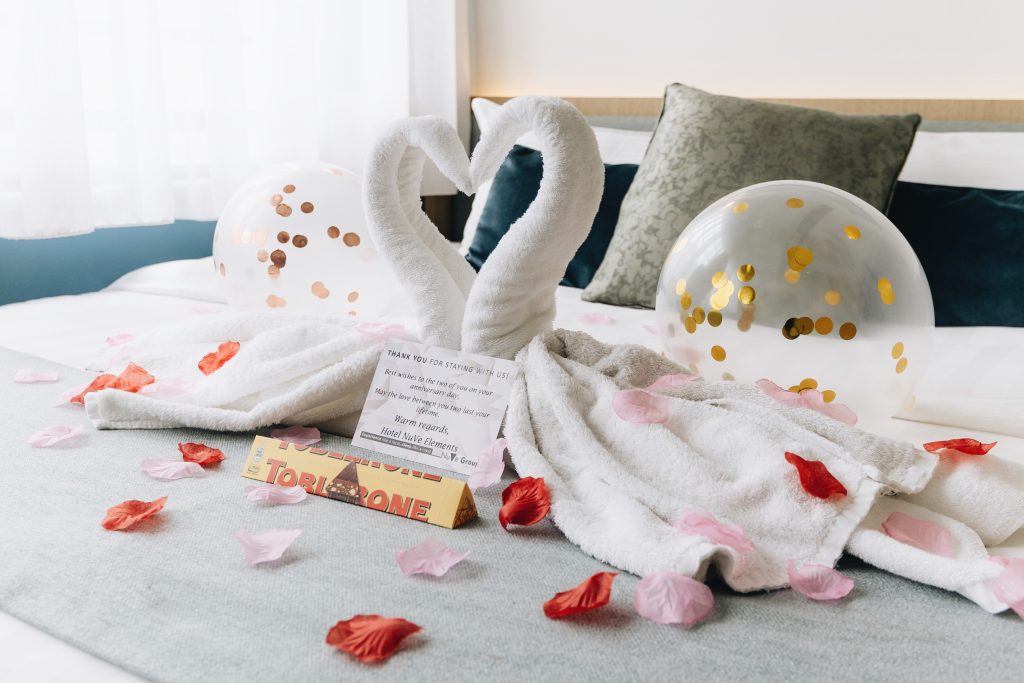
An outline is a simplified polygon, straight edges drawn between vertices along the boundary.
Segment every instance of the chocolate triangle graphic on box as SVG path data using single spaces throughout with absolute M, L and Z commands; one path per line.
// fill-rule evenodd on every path
M 360 503 L 358 470 L 355 462 L 350 462 L 339 473 L 326 487 L 326 493 L 329 498 L 359 505 Z

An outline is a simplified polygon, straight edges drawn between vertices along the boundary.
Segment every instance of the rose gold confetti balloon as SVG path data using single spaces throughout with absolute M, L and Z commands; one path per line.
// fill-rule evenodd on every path
M 751 382 L 766 378 L 789 391 L 818 390 L 826 402 L 845 403 L 861 416 L 889 417 L 912 400 L 914 386 L 922 375 L 931 352 L 934 316 L 930 290 L 923 269 L 908 242 L 884 215 L 855 196 L 824 184 L 787 180 L 757 184 L 725 196 L 700 213 L 681 233 L 667 258 L 660 277 L 656 306 L 659 330 L 668 356 L 709 379 Z
M 324 163 L 292 163 L 277 168 L 249 182 L 232 196 L 217 223 L 212 254 L 228 301 L 235 307 L 249 309 L 311 310 L 363 318 L 377 316 L 386 309 L 399 289 L 392 273 L 368 237 L 362 205 L 360 179 L 343 168 Z

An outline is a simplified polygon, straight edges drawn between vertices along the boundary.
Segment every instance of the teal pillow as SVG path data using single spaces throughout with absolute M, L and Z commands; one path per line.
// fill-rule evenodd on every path
M 495 176 L 475 234 L 466 257 L 468 262 L 478 271 L 511 225 L 523 215 L 538 193 L 543 173 L 542 155 L 540 151 L 516 145 L 505 159 Z M 605 165 L 605 186 L 599 209 L 588 236 L 576 253 L 567 268 L 561 284 L 579 288 L 587 286 L 604 257 L 613 234 L 622 201 L 637 171 L 636 164 Z
M 934 301 L 936 324 L 942 326 L 1024 326 L 1024 192 L 955 187 L 899 182 L 888 215 L 914 248 L 927 276 Z

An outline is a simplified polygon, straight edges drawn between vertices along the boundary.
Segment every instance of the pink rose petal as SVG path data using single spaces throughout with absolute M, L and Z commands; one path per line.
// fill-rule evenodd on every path
M 948 557 L 953 555 L 951 547 L 951 536 L 947 529 L 936 523 L 929 521 L 915 518 L 897 511 L 891 513 L 887 519 L 882 523 L 882 527 L 886 534 L 896 540 L 913 546 L 930 553 Z
M 28 369 L 19 369 L 14 371 L 12 380 L 16 383 L 48 383 L 58 381 L 60 375 L 56 372 L 35 371 Z
M 590 312 L 579 315 L 579 320 L 584 323 L 602 325 L 609 325 L 614 323 L 615 319 L 610 314 L 595 312 Z
M 468 553 L 459 554 L 442 542 L 436 539 L 430 538 L 420 544 L 398 552 L 396 556 L 397 565 L 405 575 L 428 574 L 434 576 L 442 576 L 453 566 L 464 560 Z
M 87 383 L 82 385 L 70 388 L 63 392 L 59 397 L 57 402 L 53 404 L 53 407 L 72 406 L 72 407 L 83 408 L 84 404 L 71 402 L 72 398 L 80 394 L 88 387 L 90 383 Z
M 813 600 L 823 601 L 828 600 L 836 600 L 844 597 L 854 588 L 854 582 L 847 577 L 831 567 L 818 564 L 804 564 L 798 567 L 793 561 L 788 561 L 787 566 L 787 571 L 790 584 L 795 591 Z
M 307 492 L 303 486 L 293 486 L 287 487 L 276 485 L 251 485 L 243 488 L 247 499 L 254 502 L 265 502 L 271 505 L 290 504 L 299 503 L 307 497 Z
M 801 407 L 810 409 L 852 426 L 856 424 L 858 417 L 847 405 L 834 403 L 825 403 L 821 393 L 814 389 L 805 389 L 798 392 L 792 392 L 782 388 L 767 379 L 761 379 L 754 383 L 767 395 L 777 401 L 791 407 Z
M 142 388 L 138 393 L 157 399 L 166 400 L 176 400 L 188 395 L 194 391 L 195 387 L 194 383 L 186 380 L 169 378 L 169 379 L 159 380 Z
M 491 486 L 499 482 L 505 469 L 504 454 L 507 444 L 505 438 L 495 440 L 481 452 L 475 469 L 468 478 L 469 488 L 473 491 Z
M 668 418 L 668 398 L 659 394 L 653 394 L 641 389 L 618 390 L 613 396 L 612 403 L 613 410 L 621 419 L 635 423 L 665 423 Z
M 260 533 L 252 534 L 243 529 L 236 530 L 235 536 L 241 545 L 247 562 L 251 565 L 278 560 L 302 532 L 296 529 L 271 529 Z
M 1024 558 L 1019 557 L 991 558 L 1004 566 L 1003 572 L 990 582 L 993 594 L 1001 601 L 1005 603 L 1022 618 L 1024 618 Z
M 321 433 L 317 428 L 313 427 L 291 426 L 284 429 L 276 429 L 271 431 L 271 438 L 277 439 L 282 442 L 289 443 L 299 446 L 308 446 L 316 443 L 321 440 Z
M 663 391 L 675 391 L 690 384 L 692 382 L 698 379 L 697 375 L 682 373 L 661 376 L 645 389 L 650 392 Z
M 154 479 L 165 481 L 197 476 L 202 476 L 204 472 L 203 468 L 198 463 L 176 460 L 147 459 L 142 461 L 141 466 L 142 472 Z
M 705 619 L 714 608 L 714 597 L 710 589 L 704 584 L 682 574 L 668 571 L 659 571 L 646 576 L 637 584 L 634 601 L 636 611 L 642 616 L 659 624 L 673 624 L 682 623 L 689 627 Z
M 32 435 L 28 440 L 29 445 L 36 448 L 46 448 L 77 436 L 83 432 L 84 427 L 80 424 L 73 427 L 59 425 L 55 425 L 46 428 Z
M 124 333 L 116 335 L 107 338 L 105 343 L 109 346 L 119 346 L 130 342 L 135 339 L 135 335 L 131 334 Z
M 751 552 L 755 550 L 755 546 L 746 535 L 742 528 L 736 525 L 723 524 L 707 512 L 697 509 L 684 511 L 673 524 L 674 528 L 684 534 L 700 536 L 712 542 L 729 547 L 742 554 Z
M 363 322 L 356 325 L 356 330 L 368 336 L 378 339 L 383 339 L 400 336 L 405 333 L 405 328 L 402 324 L 397 324 L 378 322 Z

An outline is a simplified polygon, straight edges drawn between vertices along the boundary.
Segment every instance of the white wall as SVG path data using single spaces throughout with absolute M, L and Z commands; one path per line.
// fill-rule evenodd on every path
M 473 93 L 494 95 L 551 94 L 566 96 L 660 96 L 666 84 L 678 81 L 723 94 L 770 97 L 939 98 L 991 99 L 1024 98 L 1024 0 L 669 0 L 472 0 Z

